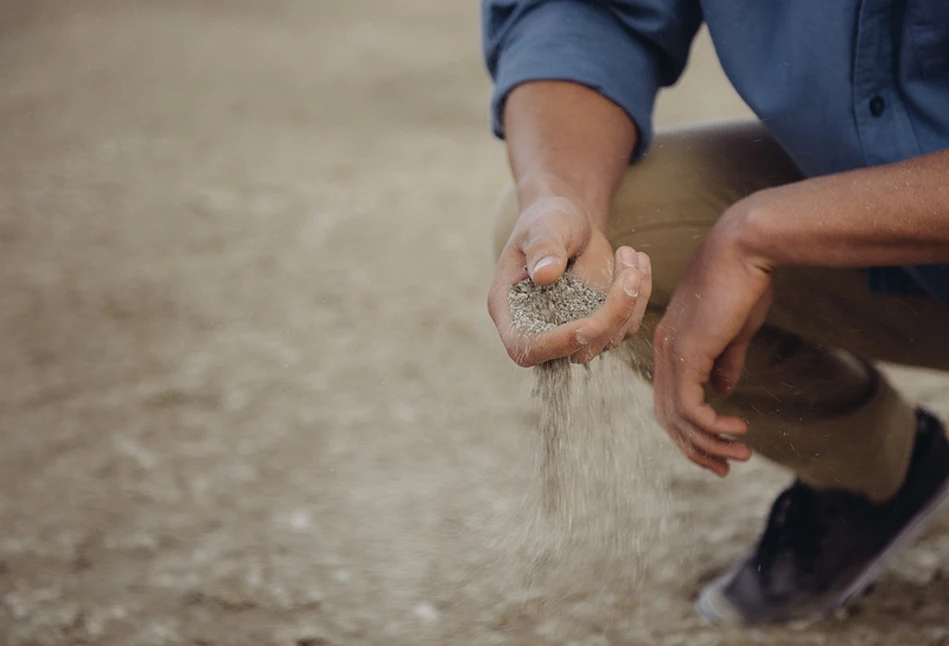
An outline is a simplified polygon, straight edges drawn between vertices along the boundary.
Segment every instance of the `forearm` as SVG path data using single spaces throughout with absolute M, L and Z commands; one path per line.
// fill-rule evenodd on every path
M 628 165 L 637 140 L 635 124 L 620 107 L 589 88 L 574 83 L 556 82 L 531 82 L 517 87 L 507 99 L 504 112 L 504 127 L 508 144 L 509 157 L 521 206 L 526 205 L 547 194 L 569 197 L 586 209 L 596 225 L 605 230 L 612 197 Z
M 749 198 L 744 208 L 738 206 L 737 225 L 744 248 L 767 264 L 842 267 L 939 264 L 949 262 L 949 151 L 942 151 L 899 163 L 806 180 L 795 184 L 768 190 Z

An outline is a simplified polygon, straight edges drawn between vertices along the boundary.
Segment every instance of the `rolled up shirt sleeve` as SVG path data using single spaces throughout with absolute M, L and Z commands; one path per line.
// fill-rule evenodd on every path
M 633 158 L 641 156 L 648 148 L 652 138 L 652 112 L 658 88 L 675 83 L 684 68 L 692 40 L 701 22 L 701 9 L 694 0 L 482 0 L 482 30 L 485 62 L 495 84 L 491 105 L 492 129 L 497 136 L 503 138 L 503 111 L 506 98 L 515 87 L 526 82 L 545 80 L 570 81 L 590 87 L 621 107 L 637 125 L 639 142 Z

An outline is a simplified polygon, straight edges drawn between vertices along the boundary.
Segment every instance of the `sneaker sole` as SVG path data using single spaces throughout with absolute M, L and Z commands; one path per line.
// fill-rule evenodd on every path
M 912 520 L 865 568 L 846 589 L 825 606 L 800 617 L 789 617 L 788 621 L 799 621 L 808 622 L 823 619 L 831 615 L 861 594 L 880 576 L 887 561 L 894 557 L 897 553 L 915 543 L 928 528 L 941 516 L 949 511 L 949 479 L 947 479 L 930 502 Z M 739 611 L 726 600 L 723 590 L 744 563 L 739 563 L 736 567 L 707 585 L 700 593 L 695 603 L 695 610 L 704 619 L 713 624 L 736 623 L 748 623 Z

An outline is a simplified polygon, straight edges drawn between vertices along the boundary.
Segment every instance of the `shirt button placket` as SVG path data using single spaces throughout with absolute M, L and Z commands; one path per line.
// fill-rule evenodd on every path
M 853 80 L 854 84 L 854 117 L 864 156 L 863 162 L 869 166 L 889 163 L 906 157 L 907 142 L 900 124 L 900 108 L 897 96 L 892 92 L 895 44 L 891 26 L 894 8 L 893 0 L 865 0 L 860 4 L 858 34 L 855 42 Z

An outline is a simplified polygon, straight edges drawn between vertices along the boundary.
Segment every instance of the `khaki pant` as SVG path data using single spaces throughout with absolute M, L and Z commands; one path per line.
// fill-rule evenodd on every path
M 913 410 L 871 364 L 877 360 L 949 371 L 949 308 L 922 298 L 869 294 L 864 270 L 786 268 L 778 272 L 776 298 L 766 325 L 751 344 L 745 373 L 734 394 L 724 402 L 715 402 L 717 409 L 739 415 L 749 422 L 748 444 L 757 452 L 795 472 L 804 481 L 814 486 L 844 488 L 882 502 L 892 496 L 902 484 L 913 446 L 915 426 Z M 631 343 L 640 344 L 641 370 L 648 378 L 652 371 L 651 335 L 701 239 L 728 205 L 759 189 L 801 179 L 799 173 L 762 126 L 755 124 L 734 124 L 660 132 L 649 155 L 629 171 L 614 200 L 608 233 L 614 248 L 625 244 L 650 255 L 655 287 L 641 333 Z M 499 254 L 518 215 L 513 192 L 501 202 L 495 249 Z

